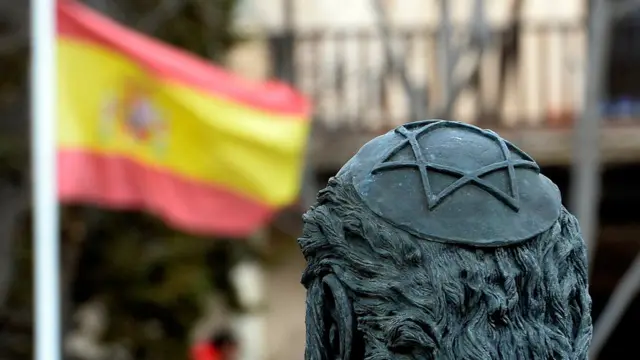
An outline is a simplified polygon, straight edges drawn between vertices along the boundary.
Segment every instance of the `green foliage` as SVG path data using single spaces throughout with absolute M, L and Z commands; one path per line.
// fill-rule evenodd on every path
M 179 359 L 186 358 L 188 338 L 191 328 L 200 315 L 205 298 L 212 290 L 212 283 L 206 254 L 216 245 L 209 239 L 196 238 L 169 229 L 158 220 L 144 214 L 125 212 L 111 212 L 99 211 L 97 222 L 88 235 L 75 284 L 75 303 L 79 304 L 90 299 L 99 299 L 106 305 L 109 316 L 109 326 L 104 340 L 108 343 L 122 343 L 135 353 L 137 359 Z M 155 331 L 145 331 L 151 328 Z
M 155 26 L 149 22 L 141 24 L 137 23 L 139 29 L 178 47 L 187 49 L 202 56 L 216 60 L 221 60 L 221 56 L 239 39 L 231 30 L 233 13 L 235 6 L 236 0 L 182 0 L 183 5 L 179 9 L 174 16 L 169 17 L 161 26 Z M 152 14 L 159 9 L 164 0 L 139 0 L 131 3 L 139 14 Z M 135 22 L 131 25 L 136 26 Z

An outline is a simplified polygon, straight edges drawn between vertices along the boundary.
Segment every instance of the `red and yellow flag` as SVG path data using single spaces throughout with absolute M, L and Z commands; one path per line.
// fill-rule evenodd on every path
M 59 136 L 59 194 L 62 202 L 94 203 L 113 208 L 146 210 L 159 216 L 175 227 L 194 233 L 236 236 L 246 236 L 269 221 L 276 210 L 293 202 L 298 195 L 309 128 L 309 104 L 304 97 L 287 86 L 279 83 L 254 84 L 243 80 L 205 61 L 127 29 L 74 1 L 61 1 L 58 6 Z

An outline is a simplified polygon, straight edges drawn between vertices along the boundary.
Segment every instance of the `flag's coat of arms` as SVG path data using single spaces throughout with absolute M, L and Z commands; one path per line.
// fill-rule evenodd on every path
M 160 107 L 153 101 L 152 90 L 141 81 L 128 78 L 117 92 L 112 92 L 107 95 L 102 111 L 101 137 L 106 141 L 120 141 L 120 135 L 124 136 L 127 140 L 132 141 L 142 146 L 151 146 L 159 154 L 165 149 L 168 142 L 169 128 Z

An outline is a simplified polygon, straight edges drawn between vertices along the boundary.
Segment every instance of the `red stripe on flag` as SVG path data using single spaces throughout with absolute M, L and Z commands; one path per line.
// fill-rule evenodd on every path
M 160 217 L 170 225 L 194 234 L 205 235 L 217 234 L 221 236 L 244 237 L 251 235 L 271 220 L 275 211 L 266 205 L 220 188 L 181 178 L 169 172 L 143 165 L 125 157 L 93 153 L 81 150 L 71 150 L 63 149 L 58 151 L 58 175 L 59 197 L 63 203 L 92 203 L 115 209 L 135 209 L 145 210 Z

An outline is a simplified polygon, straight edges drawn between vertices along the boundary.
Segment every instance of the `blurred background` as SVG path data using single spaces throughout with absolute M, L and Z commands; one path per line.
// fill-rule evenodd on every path
M 305 263 L 296 245 L 302 211 L 313 201 L 316 192 L 364 142 L 405 122 L 432 117 L 460 120 L 495 130 L 533 156 L 562 191 L 566 205 L 580 217 L 592 258 L 591 281 L 595 320 L 608 323 L 599 317 L 616 289 L 625 288 L 630 303 L 611 317 L 610 332 L 594 359 L 638 359 L 634 333 L 640 321 L 639 276 L 629 271 L 640 248 L 640 12 L 632 1 L 541 0 L 85 0 L 85 4 L 131 28 L 208 59 L 243 77 L 258 81 L 276 78 L 302 91 L 313 104 L 313 122 L 300 201 L 280 211 L 275 220 L 250 237 L 239 239 L 190 235 L 169 227 L 156 217 L 140 212 L 111 211 L 91 206 L 63 206 L 61 220 L 63 317 L 65 359 L 85 360 L 138 359 L 192 359 L 193 346 L 212 339 L 237 345 L 239 358 L 247 360 L 291 360 L 304 358 L 304 288 L 298 283 Z M 29 359 L 32 355 L 33 302 L 29 144 L 29 14 L 28 1 L 0 0 L 0 291 L 0 359 Z

